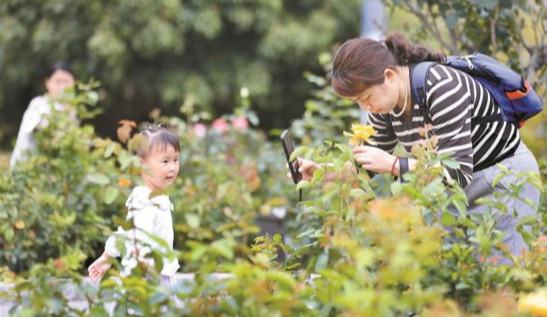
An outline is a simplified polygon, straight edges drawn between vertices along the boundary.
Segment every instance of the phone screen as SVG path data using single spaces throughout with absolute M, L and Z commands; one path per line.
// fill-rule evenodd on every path
M 290 157 L 294 149 L 294 143 L 292 139 L 289 134 L 288 130 L 284 130 L 281 135 L 281 140 L 285 154 L 289 167 L 290 172 L 294 182 L 296 185 L 302 178 L 302 174 L 298 171 L 299 169 L 298 161 L 296 159 L 290 162 Z

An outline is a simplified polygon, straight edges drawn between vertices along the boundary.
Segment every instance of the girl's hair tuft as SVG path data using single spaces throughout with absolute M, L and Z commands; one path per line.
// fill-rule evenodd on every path
M 144 123 L 139 126 L 139 131 L 131 140 L 128 145 L 129 150 L 135 155 L 141 157 L 145 157 L 154 150 L 165 151 L 170 146 L 174 148 L 178 153 L 180 149 L 179 137 L 173 132 L 165 126 L 160 124 Z

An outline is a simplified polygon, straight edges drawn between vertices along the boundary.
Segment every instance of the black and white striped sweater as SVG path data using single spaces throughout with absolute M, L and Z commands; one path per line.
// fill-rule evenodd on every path
M 521 141 L 518 128 L 507 122 L 500 121 L 480 123 L 475 120 L 484 116 L 502 112 L 500 108 L 488 92 L 481 84 L 465 73 L 437 63 L 429 69 L 426 84 L 426 108 L 412 102 L 413 107 L 409 121 L 403 121 L 401 116 L 397 116 L 394 112 L 387 114 L 369 114 L 369 123 L 378 131 L 374 140 L 380 148 L 392 154 L 397 142 L 401 142 L 405 149 L 410 152 L 412 146 L 424 138 L 418 133 L 423 130 L 426 123 L 431 123 L 429 134 L 438 136 L 437 153 L 450 153 L 452 158 L 458 161 L 460 165 L 459 169 L 444 168 L 444 175 L 446 179 L 456 180 L 463 188 L 470 183 L 474 172 L 489 166 L 515 151 Z

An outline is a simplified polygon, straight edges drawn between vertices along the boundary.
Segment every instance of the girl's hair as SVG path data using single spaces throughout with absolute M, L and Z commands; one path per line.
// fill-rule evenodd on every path
M 67 63 L 63 61 L 59 61 L 50 66 L 50 67 L 45 74 L 45 76 L 44 76 L 46 79 L 51 77 L 56 71 L 61 70 L 69 73 L 74 77 L 75 77 L 74 73 L 68 63 Z
M 384 82 L 384 73 L 385 69 L 397 66 L 403 66 L 424 61 L 435 61 L 442 62 L 446 57 L 442 54 L 433 52 L 420 45 L 410 43 L 401 33 L 393 33 L 387 37 L 384 42 L 363 38 L 357 38 L 349 40 L 342 44 L 337 50 L 334 57 L 332 69 L 330 72 L 332 86 L 334 90 L 338 95 L 346 97 L 357 96 L 367 88 Z
M 162 151 L 165 151 L 171 145 L 178 153 L 180 149 L 179 139 L 177 135 L 166 128 L 155 124 L 146 124 L 139 127 L 139 132 L 134 136 L 130 142 L 129 147 L 134 154 L 144 158 L 155 149 Z

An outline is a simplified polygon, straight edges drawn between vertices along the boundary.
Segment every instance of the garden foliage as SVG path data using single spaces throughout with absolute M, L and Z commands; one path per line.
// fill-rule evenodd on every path
M 99 255 L 107 235 L 117 225 L 124 225 L 123 201 L 137 178 L 139 163 L 128 151 L 125 143 L 97 137 L 88 125 L 80 126 L 67 121 L 65 113 L 54 113 L 47 128 L 38 133 L 39 148 L 31 159 L 12 172 L 2 174 L 0 186 L 2 230 L 1 243 L 2 279 L 14 287 L 1 295 L 15 302 L 12 315 L 107 315 L 111 309 L 116 315 L 135 314 L 145 315 L 278 316 L 408 316 L 419 314 L 425 316 L 462 315 L 503 316 L 524 315 L 540 310 L 545 296 L 546 257 L 544 232 L 545 201 L 538 217 L 521 219 L 519 227 L 531 249 L 520 258 L 506 253 L 494 224 L 496 214 L 515 211 L 502 208 L 505 197 L 483 202 L 493 208 L 479 218 L 467 215 L 463 191 L 459 187 L 444 183 L 437 163 L 454 164 L 449 157 L 438 156 L 434 151 L 435 139 L 430 139 L 412 151 L 419 163 L 403 184 L 384 174 L 372 178 L 364 171 L 355 174 L 351 150 L 339 129 L 354 119 L 351 110 L 325 125 L 327 111 L 349 111 L 326 107 L 327 102 L 343 103 L 325 90 L 319 90 L 319 99 L 308 102 L 306 115 L 293 129 L 325 141 L 322 135 L 340 136 L 319 144 L 308 142 L 293 154 L 329 164 L 317 171 L 312 180 L 299 185 L 305 192 L 304 201 L 294 207 L 295 191 L 286 177 L 281 147 L 239 121 L 242 116 L 252 117 L 245 101 L 236 114 L 221 119 L 209 127 L 195 124 L 203 116 L 188 105 L 182 109 L 184 119 L 153 114 L 153 119 L 170 124 L 181 137 L 181 174 L 170 195 L 175 205 L 174 217 L 176 254 L 182 265 L 181 271 L 195 273 L 195 279 L 165 289 L 159 282 L 160 261 L 156 261 L 157 267 L 138 266 L 131 277 L 120 277 L 117 263 L 98 286 L 84 281 L 86 259 Z M 274 207 L 286 207 L 290 212 L 287 235 L 259 236 L 254 220 L 259 213 L 270 213 Z M 91 115 L 96 97 L 92 84 L 83 86 L 67 100 L 83 115 Z M 526 179 L 541 187 L 539 177 L 531 175 L 513 175 L 518 179 Z M 511 260 L 512 265 L 500 265 L 496 250 Z M 77 296 L 80 306 L 74 306 L 67 297 L 67 289 Z M 130 143 L 128 130 L 120 129 L 120 138 Z M 514 181 L 508 196 L 518 193 L 519 181 Z M 276 261 L 279 247 L 286 253 L 286 260 Z M 332 172 L 340 176 L 333 181 L 325 181 L 325 175 Z M 228 273 L 222 279 L 214 278 L 213 272 Z M 503 181 L 510 171 L 504 171 L 496 181 Z M 154 251 L 151 256 L 159 260 L 161 255 Z

